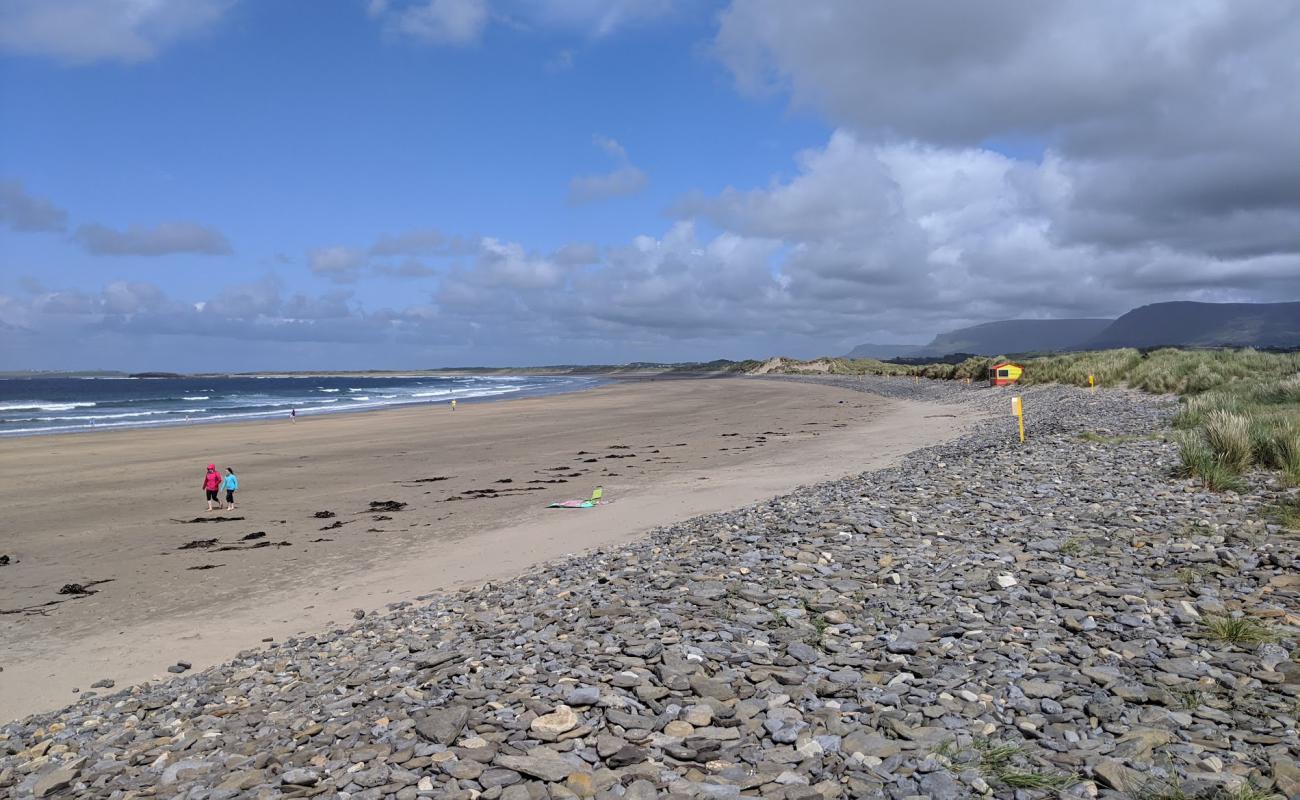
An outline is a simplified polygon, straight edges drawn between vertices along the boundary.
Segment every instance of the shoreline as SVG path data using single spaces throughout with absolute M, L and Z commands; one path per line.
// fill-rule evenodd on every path
M 258 422 L 138 431 L 135 438 L 106 433 L 18 439 L 0 458 L 29 464 L 30 486 L 14 488 L 26 499 L 15 515 L 30 543 L 4 575 L 25 580 L 0 594 L 0 609 L 61 599 L 49 592 L 60 585 L 114 578 L 93 596 L 62 603 L 42 616 L 0 616 L 7 640 L 0 704 L 5 716 L 34 711 L 106 677 L 121 684 L 151 678 L 179 658 L 203 668 L 273 635 L 278 640 L 349 619 L 357 607 L 370 612 L 384 603 L 507 577 L 573 552 L 632 540 L 652 528 L 762 500 L 798 485 L 867 469 L 956 429 L 957 419 L 924 420 L 927 407 L 864 399 L 839 389 L 808 389 L 774 382 L 639 381 L 504 403 L 484 403 L 453 417 L 423 407 L 390 409 L 388 414 L 322 415 L 269 427 Z M 206 448 L 191 440 L 248 442 L 276 457 L 235 462 L 245 487 L 236 511 L 245 521 L 190 526 L 165 521 L 188 513 L 149 514 L 133 510 L 190 496 L 183 485 L 149 498 L 104 483 L 99 463 L 155 463 L 161 453 Z M 369 471 L 361 485 L 323 493 L 304 486 L 292 471 L 308 452 L 324 471 Z M 614 502 L 590 511 L 545 511 L 541 502 L 586 494 L 598 482 Z M 412 504 L 378 525 L 353 511 L 375 498 Z M 83 488 L 82 509 L 52 511 L 42 497 L 57 494 L 68 481 Z M 213 537 L 235 551 L 228 555 L 174 549 L 188 540 Z M 133 509 L 126 519 L 97 520 L 100 494 Z M 261 541 L 293 545 L 245 552 L 239 538 L 252 528 L 266 531 Z M 757 416 L 748 423 L 725 422 L 731 402 L 741 402 Z M 591 477 L 559 479 L 550 465 L 567 463 Z M 68 461 L 87 462 L 83 479 L 65 472 Z M 421 485 L 408 479 L 446 473 L 454 478 Z M 155 467 L 158 481 L 175 470 L 170 457 Z M 509 477 L 490 503 L 472 501 Z M 318 509 L 331 509 L 332 519 L 311 520 Z M 58 456 L 33 458 L 51 443 Z M 429 457 L 418 444 L 424 438 L 436 449 Z M 265 471 L 284 474 L 270 486 Z M 186 571 L 207 564 L 222 565 L 207 571 Z M 632 450 L 605 449 L 622 441 Z
M 1121 797 L 1175 787 L 1187 797 L 1293 795 L 1300 791 L 1299 666 L 1288 651 L 1300 642 L 1300 543 L 1266 522 L 1270 503 L 1292 492 L 1266 476 L 1250 494 L 1226 496 L 1169 476 L 1177 451 L 1159 436 L 1173 412 L 1169 399 L 1120 390 L 1025 387 L 1029 441 L 1017 443 L 999 391 L 852 379 L 838 388 L 926 402 L 923 424 L 960 416 L 982 420 L 952 440 L 911 452 L 895 466 L 805 485 L 755 504 L 687 519 L 634 540 L 543 563 L 515 577 L 391 608 L 334 629 L 246 651 L 203 672 L 139 686 L 0 728 L 12 756 L 0 755 L 0 784 L 22 798 L 51 783 L 98 795 L 164 784 L 174 793 L 433 797 L 658 796 L 709 797 L 1020 797 L 1027 785 L 1078 797 Z M 1212 636 L 1212 621 L 1230 614 L 1272 633 L 1262 644 Z M 828 381 L 774 381 L 815 395 Z M 105 737 L 124 726 L 144 735 Z
M 72 429 L 34 429 L 11 431 L 0 430 L 0 441 L 51 436 L 79 436 L 92 433 L 132 432 L 148 430 L 248 423 L 284 422 L 288 418 L 289 410 L 279 410 L 272 412 L 248 412 L 220 417 L 206 417 L 198 419 L 164 419 L 134 423 L 112 423 Z M 522 380 L 532 377 L 570 377 L 591 383 L 569 388 L 564 386 L 514 392 L 501 391 L 494 394 L 456 397 L 458 404 L 465 405 L 520 400 L 589 391 L 611 383 L 618 379 L 583 376 L 518 376 Z M 354 406 L 313 408 L 309 407 L 299 410 L 298 417 L 302 419 L 326 416 L 347 415 L 446 406 L 452 398 L 445 399 L 387 403 L 361 407 Z M 338 375 L 322 376 L 296 375 L 264 375 L 256 377 L 268 378 L 285 377 L 299 378 L 318 377 L 379 377 Z M 195 375 L 184 378 L 208 378 L 253 377 L 228 375 L 218 376 Z M 410 375 L 405 377 L 454 377 L 449 375 L 427 376 Z M 124 378 L 123 380 L 156 380 L 148 378 Z M 515 377 L 509 374 L 492 377 Z M 402 376 L 392 375 L 382 377 L 397 378 Z M 84 380 L 102 380 L 99 378 L 87 378 Z

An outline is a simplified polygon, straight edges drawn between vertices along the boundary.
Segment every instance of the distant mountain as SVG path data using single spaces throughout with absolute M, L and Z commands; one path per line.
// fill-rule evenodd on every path
M 966 352 L 981 355 L 992 355 L 1082 349 L 1083 345 L 1106 330 L 1115 321 L 1108 319 L 1021 319 L 986 323 L 939 334 L 916 355 L 939 356 L 951 353 Z
M 920 352 L 924 346 L 920 345 L 884 344 L 865 343 L 855 347 L 844 357 L 854 359 L 870 359 L 885 360 L 898 357 L 910 357 Z
M 1166 302 L 1142 306 L 1123 315 L 1086 342 L 1087 349 L 1101 349 L 1121 347 L 1202 346 L 1300 347 L 1300 302 L 1259 304 L 1236 303 Z

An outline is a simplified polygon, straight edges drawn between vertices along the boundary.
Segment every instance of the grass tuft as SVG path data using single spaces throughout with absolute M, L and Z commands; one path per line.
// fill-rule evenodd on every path
M 1248 418 L 1244 415 L 1224 410 L 1211 411 L 1206 417 L 1203 429 L 1205 441 L 1213 453 L 1215 460 L 1233 473 L 1239 473 L 1247 469 L 1252 463 L 1253 457 Z
M 987 740 L 975 740 L 974 747 L 979 756 L 978 769 L 986 779 L 997 781 L 1010 788 L 1037 789 L 1060 791 L 1079 782 L 1079 778 L 1075 774 L 1052 770 L 1042 771 L 1027 771 L 1013 766 L 1015 757 L 1023 755 L 1023 750 L 1017 745 L 1005 743 L 997 743 Z
M 1197 477 L 1209 488 L 1216 491 L 1240 491 L 1243 487 L 1239 472 L 1221 461 L 1203 433 L 1197 430 L 1180 430 L 1175 433 L 1175 441 L 1178 445 L 1181 465 L 1178 473 L 1185 477 Z
M 1072 536 L 1064 540 L 1059 547 L 1059 553 L 1068 556 L 1076 556 L 1083 552 L 1083 547 L 1087 540 L 1081 536 Z
M 1206 615 L 1201 622 L 1202 636 L 1238 645 L 1251 645 L 1276 641 L 1279 637 L 1269 626 L 1251 617 L 1235 617 L 1219 615 Z
M 1279 502 L 1272 515 L 1276 522 L 1284 528 L 1295 531 L 1300 531 L 1300 495 Z

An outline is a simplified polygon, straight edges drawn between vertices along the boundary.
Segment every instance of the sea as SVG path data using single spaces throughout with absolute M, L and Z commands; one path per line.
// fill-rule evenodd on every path
M 479 376 L 442 377 L 385 375 L 381 377 L 245 377 L 106 378 L 44 377 L 0 379 L 0 437 L 279 418 L 288 419 L 294 410 L 301 417 L 462 401 L 481 401 L 544 395 L 588 389 L 607 381 L 591 377 Z

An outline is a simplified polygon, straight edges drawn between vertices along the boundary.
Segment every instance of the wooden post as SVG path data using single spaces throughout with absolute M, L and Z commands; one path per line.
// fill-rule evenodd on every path
M 1012 410 L 1018 421 L 1019 435 L 1020 441 L 1022 444 L 1025 440 L 1025 435 L 1023 413 L 1023 405 L 1020 397 L 1016 396 L 1012 398 Z

